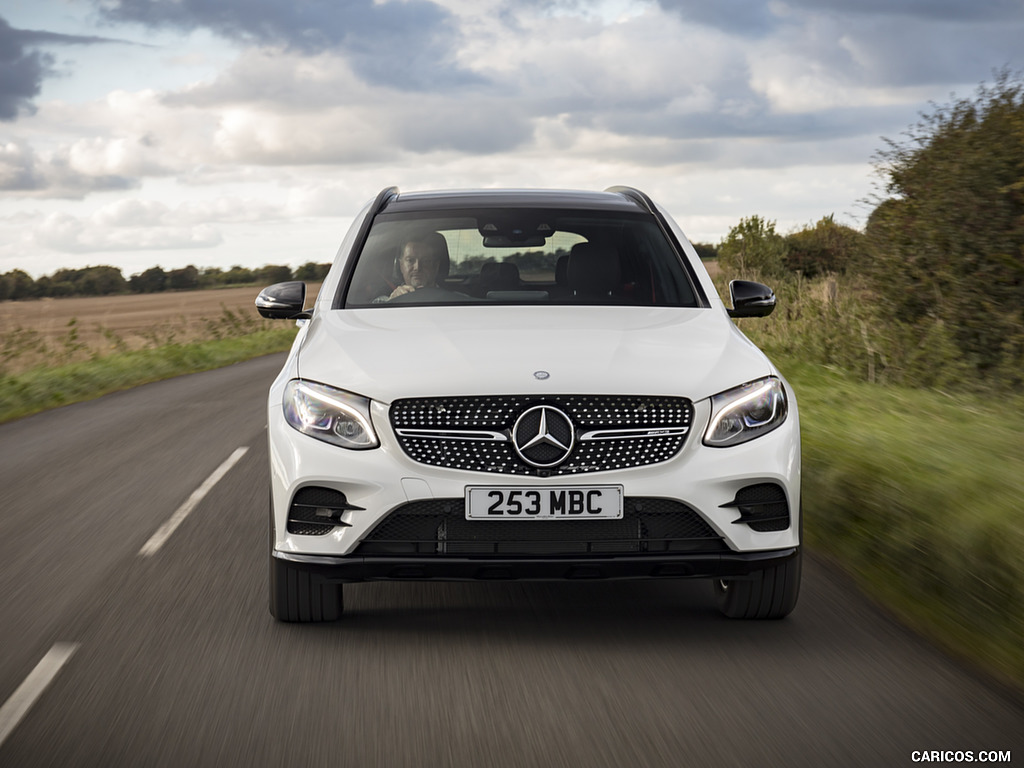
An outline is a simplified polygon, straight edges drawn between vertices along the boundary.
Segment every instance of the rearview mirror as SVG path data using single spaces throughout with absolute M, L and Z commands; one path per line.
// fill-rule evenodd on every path
M 262 290 L 255 300 L 256 308 L 261 316 L 271 319 L 307 319 L 311 317 L 312 313 L 303 309 L 306 290 L 305 282 L 298 281 L 291 281 L 272 285 Z
M 729 316 L 735 318 L 764 317 L 769 315 L 774 311 L 776 304 L 776 296 L 770 287 L 757 282 L 742 280 L 732 280 L 729 285 L 730 294 L 733 307 L 727 311 Z

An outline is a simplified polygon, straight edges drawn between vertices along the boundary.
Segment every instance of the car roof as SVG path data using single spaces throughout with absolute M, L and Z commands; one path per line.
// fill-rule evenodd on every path
M 468 208 L 564 208 L 607 211 L 636 212 L 645 210 L 636 200 L 624 193 L 617 191 L 596 192 L 592 191 L 532 189 L 473 189 L 398 193 L 386 201 L 380 212 L 405 212 Z

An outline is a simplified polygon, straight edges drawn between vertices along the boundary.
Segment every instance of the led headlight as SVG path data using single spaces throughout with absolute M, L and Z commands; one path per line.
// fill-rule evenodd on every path
M 788 408 L 785 390 L 780 379 L 771 377 L 749 383 L 716 395 L 712 399 L 712 416 L 704 437 L 704 444 L 714 447 L 725 447 L 739 444 L 754 439 L 779 427 L 786 419 Z
M 286 386 L 283 405 L 285 418 L 294 429 L 313 437 L 349 449 L 368 449 L 377 447 L 379 442 L 371 424 L 368 399 L 324 385 L 301 380 L 290 380 Z

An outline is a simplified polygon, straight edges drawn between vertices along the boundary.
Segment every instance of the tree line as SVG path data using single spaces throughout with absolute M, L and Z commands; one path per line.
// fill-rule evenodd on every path
M 0 300 L 17 300 L 52 297 L 95 296 L 135 293 L 155 293 L 167 291 L 184 291 L 240 285 L 269 284 L 291 280 L 318 281 L 325 277 L 331 265 L 309 262 L 294 269 L 286 265 L 267 265 L 254 269 L 236 265 L 226 270 L 218 268 L 201 268 L 191 265 L 178 269 L 168 270 L 155 266 L 126 278 L 119 268 L 111 266 L 92 266 L 75 269 L 61 269 L 49 275 L 34 279 L 22 270 L 12 270 L 0 276 Z

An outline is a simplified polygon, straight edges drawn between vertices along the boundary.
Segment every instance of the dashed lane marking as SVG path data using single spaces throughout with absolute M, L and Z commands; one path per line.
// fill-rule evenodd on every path
M 79 643 L 56 643 L 47 653 L 13 694 L 0 709 L 0 745 L 2 745 L 9 735 L 17 726 L 79 646 Z
M 153 535 L 139 551 L 139 556 L 148 557 L 154 555 L 209 492 L 244 455 L 248 451 L 248 447 L 240 447 L 233 452 L 176 511 L 172 515 Z

